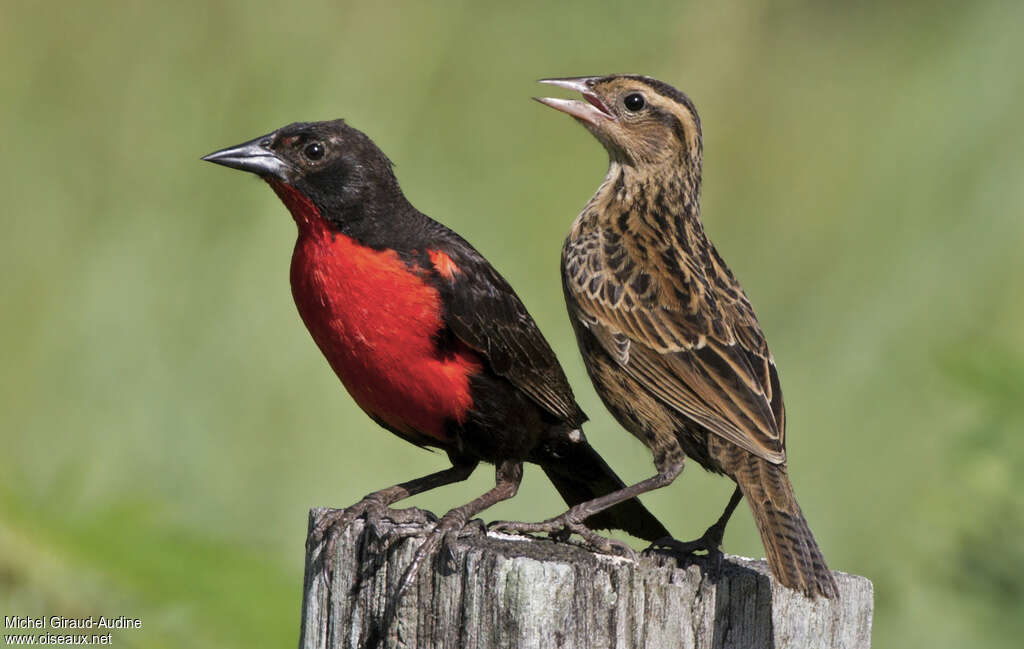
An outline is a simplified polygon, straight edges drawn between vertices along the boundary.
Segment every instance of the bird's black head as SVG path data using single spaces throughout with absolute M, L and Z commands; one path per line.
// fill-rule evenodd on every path
M 701 125 L 695 106 L 686 95 L 666 83 L 641 75 L 610 75 L 606 76 L 544 79 L 540 82 L 581 92 L 585 101 L 550 98 L 536 98 L 542 103 L 573 116 L 601 141 L 613 160 L 640 167 L 649 165 L 680 164 L 699 167 L 702 156 Z
M 388 209 L 395 201 L 404 200 L 388 158 L 367 135 L 340 120 L 293 123 L 239 145 L 219 150 L 201 159 L 259 175 L 273 185 L 284 184 L 298 191 L 312 202 L 327 219 L 334 220 L 356 218 Z

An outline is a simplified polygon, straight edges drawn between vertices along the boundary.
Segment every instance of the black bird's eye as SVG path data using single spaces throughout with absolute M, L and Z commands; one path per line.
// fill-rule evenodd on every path
M 624 100 L 624 104 L 627 109 L 633 112 L 641 110 L 646 104 L 643 94 L 637 93 L 633 93 L 626 96 Z
M 307 159 L 315 161 L 321 159 L 325 152 L 323 144 L 319 142 L 312 142 L 305 147 L 304 154 Z

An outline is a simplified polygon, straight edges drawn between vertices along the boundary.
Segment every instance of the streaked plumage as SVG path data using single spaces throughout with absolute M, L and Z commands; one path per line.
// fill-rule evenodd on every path
M 836 596 L 836 587 L 793 494 L 786 470 L 785 413 L 777 369 L 748 297 L 705 234 L 699 216 L 702 152 L 700 121 L 692 102 L 682 93 L 657 80 L 638 76 L 612 76 L 549 80 L 545 82 L 580 91 L 588 103 L 556 99 L 538 100 L 574 116 L 603 143 L 611 159 L 606 179 L 574 222 L 562 251 L 563 282 L 568 309 L 589 374 L 603 402 L 623 425 L 652 449 L 659 475 L 623 491 L 623 498 L 672 482 L 687 455 L 709 470 L 730 476 L 750 503 L 773 571 L 783 584 L 811 595 Z M 726 522 L 740 496 L 735 495 L 722 519 L 698 542 L 676 546 L 716 551 Z M 596 507 L 611 505 L 617 498 L 606 497 L 592 505 L 583 504 L 547 524 L 549 530 Z

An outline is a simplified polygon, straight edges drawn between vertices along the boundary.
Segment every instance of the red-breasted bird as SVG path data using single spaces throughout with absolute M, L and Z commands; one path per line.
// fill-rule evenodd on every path
M 417 210 L 404 196 L 388 159 L 369 137 L 340 120 L 312 123 L 294 123 L 244 143 L 209 154 L 202 159 L 255 174 L 266 180 L 293 216 L 299 230 L 291 265 L 291 287 L 299 314 L 324 356 L 356 403 L 379 425 L 415 445 L 444 450 L 451 462 L 451 468 L 372 493 L 348 509 L 331 511 L 311 532 L 312 541 L 359 516 L 397 518 L 410 511 L 387 509 L 395 502 L 430 489 L 466 479 L 481 461 L 496 465 L 496 487 L 442 516 L 402 582 L 406 586 L 426 553 L 484 509 L 517 493 L 524 460 L 540 465 L 569 506 L 621 489 L 624 485 L 586 440 L 580 427 L 586 419 L 550 346 L 508 282 L 462 237 Z M 590 527 L 623 530 L 642 539 L 656 540 L 668 532 L 635 498 L 588 519 Z
M 568 310 L 588 372 L 602 400 L 619 422 L 652 450 L 658 474 L 623 490 L 577 506 L 562 516 L 540 524 L 499 524 L 504 529 L 531 532 L 560 532 L 608 506 L 672 482 L 680 474 L 687 455 L 708 470 L 730 476 L 738 485 L 722 516 L 697 542 L 669 544 L 681 551 L 705 550 L 718 554 L 727 521 L 741 498 L 748 499 L 773 573 L 782 584 L 811 596 L 836 597 L 837 587 L 796 500 L 787 472 L 784 404 L 776 366 L 747 296 L 704 232 L 700 217 L 702 134 L 698 114 L 689 97 L 665 83 L 644 76 L 614 75 L 545 80 L 541 82 L 580 92 L 586 101 L 546 98 L 537 101 L 573 116 L 603 144 L 611 159 L 607 177 L 573 223 L 563 249 L 562 276 Z

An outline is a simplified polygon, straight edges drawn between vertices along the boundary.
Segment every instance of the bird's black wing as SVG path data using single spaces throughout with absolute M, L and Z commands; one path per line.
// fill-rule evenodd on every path
M 444 303 L 446 322 L 456 337 L 485 357 L 495 373 L 507 379 L 547 411 L 574 427 L 582 425 L 587 418 L 575 401 L 571 388 L 557 358 L 517 295 L 505 279 L 467 242 L 446 228 L 443 237 L 438 238 L 427 252 L 437 276 L 437 283 Z
M 572 317 L 589 329 L 617 364 L 661 401 L 716 434 L 773 463 L 785 462 L 784 411 L 777 371 L 752 308 L 743 291 L 713 248 L 703 260 L 678 251 L 667 237 L 636 237 L 626 230 L 609 237 L 596 230 L 566 244 L 563 254 L 563 280 Z

